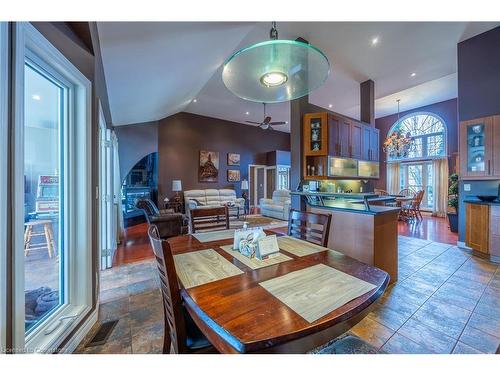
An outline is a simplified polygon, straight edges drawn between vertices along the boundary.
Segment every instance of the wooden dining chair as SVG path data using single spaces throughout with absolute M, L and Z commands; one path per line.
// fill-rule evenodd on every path
M 209 231 L 216 230 L 229 229 L 229 212 L 227 206 L 219 206 L 221 207 L 205 208 L 198 208 L 190 210 L 191 220 L 191 228 L 193 234 L 200 230 Z
M 298 211 L 298 210 L 291 209 L 290 211 L 288 225 L 288 235 L 297 238 L 305 240 L 309 242 L 317 244 L 321 246 L 327 247 L 328 240 L 331 221 L 331 215 L 322 214 Z
M 149 226 L 148 233 L 151 244 L 156 260 L 159 276 L 164 312 L 164 330 L 163 353 L 169 355 L 171 347 L 174 353 L 200 353 L 212 351 L 214 350 L 210 343 L 196 325 L 185 308 L 182 301 L 173 256 L 169 243 L 159 237 L 159 232 L 157 226 L 153 224 Z
M 420 206 L 424 195 L 424 190 L 419 190 L 421 191 L 416 192 L 412 199 L 407 203 L 403 205 L 401 209 L 401 213 L 402 217 L 406 219 L 406 221 L 411 221 L 415 219 L 418 220 L 422 220 L 423 218 L 420 210 Z
M 407 197 L 411 196 L 415 196 L 415 191 L 409 188 L 404 188 L 406 189 L 402 189 L 398 194 L 400 196 Z

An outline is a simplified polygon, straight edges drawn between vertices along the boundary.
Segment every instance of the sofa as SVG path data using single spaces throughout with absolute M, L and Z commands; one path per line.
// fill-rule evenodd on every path
M 245 203 L 245 198 L 236 198 L 236 192 L 231 189 L 204 189 L 202 190 L 190 190 L 184 191 L 184 198 L 186 210 L 186 214 L 190 217 L 190 210 L 198 208 L 209 208 L 218 207 L 229 204 L 229 213 L 235 213 L 234 208 L 239 207 L 239 214 L 243 214 Z
M 259 203 L 261 215 L 288 221 L 291 202 L 290 192 L 287 190 L 275 190 L 272 195 L 272 199 L 261 198 Z

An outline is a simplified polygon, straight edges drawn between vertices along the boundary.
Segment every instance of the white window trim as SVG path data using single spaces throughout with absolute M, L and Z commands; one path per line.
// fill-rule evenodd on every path
M 0 22 L 0 170 L 6 173 L 8 170 L 8 90 L 8 26 L 8 22 Z M 0 221 L 2 224 L 0 226 L 0 348 L 6 348 L 7 314 L 7 232 L 7 183 L 0 183 Z
M 16 350 L 53 352 L 65 339 L 68 335 L 82 320 L 92 307 L 92 239 L 91 226 L 92 222 L 91 149 L 91 82 L 28 22 L 18 22 L 15 27 L 14 59 L 15 105 L 14 115 L 13 168 L 13 186 L 24 186 L 24 63 L 28 52 L 47 62 L 59 74 L 72 84 L 74 112 L 69 114 L 68 134 L 66 139 L 72 165 L 71 172 L 66 171 L 66 189 L 71 192 L 71 196 L 65 195 L 68 217 L 66 237 L 70 251 L 65 254 L 69 277 L 66 281 L 67 301 L 49 318 L 44 321 L 25 338 L 24 317 L 24 241 L 23 237 L 24 225 L 24 198 L 23 189 L 14 189 L 13 235 L 14 257 L 14 289 L 13 339 Z M 75 315 L 75 319 L 59 319 Z
M 415 138 L 422 138 L 422 156 L 426 150 L 427 152 L 427 139 L 432 136 L 439 135 L 443 134 L 444 151 L 444 155 L 438 156 L 426 156 L 411 158 L 395 158 L 393 159 L 387 158 L 387 163 L 413 162 L 416 161 L 425 161 L 441 159 L 447 158 L 448 152 L 448 147 L 447 143 L 448 137 L 448 127 L 446 123 L 442 117 L 432 112 L 419 111 L 417 112 L 413 112 L 406 115 L 399 119 L 392 125 L 387 134 L 387 137 L 393 133 L 398 125 L 402 122 L 408 118 L 421 115 L 426 115 L 431 116 L 436 118 L 443 124 L 444 128 L 443 132 L 432 133 L 415 136 Z

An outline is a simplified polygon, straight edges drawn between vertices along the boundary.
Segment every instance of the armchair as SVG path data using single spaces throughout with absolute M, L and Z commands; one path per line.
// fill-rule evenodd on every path
M 261 198 L 259 202 L 260 209 L 262 215 L 279 219 L 287 221 L 289 217 L 289 213 L 291 204 L 290 194 L 288 190 L 277 190 L 273 192 L 272 199 Z
M 189 229 L 189 222 L 187 217 L 180 213 L 176 213 L 171 209 L 163 210 L 159 210 L 151 200 L 143 198 L 136 201 L 136 208 L 143 211 L 149 225 L 155 224 L 159 230 L 160 238 L 164 239 L 188 233 Z

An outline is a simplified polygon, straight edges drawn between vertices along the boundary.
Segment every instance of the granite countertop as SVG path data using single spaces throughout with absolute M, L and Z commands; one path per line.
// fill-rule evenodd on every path
M 290 192 L 291 195 L 310 196 L 334 197 L 353 198 L 376 197 L 378 197 L 378 195 L 373 192 L 359 193 L 343 193 L 327 192 L 305 191 L 307 192 L 301 191 L 294 191 Z
M 468 198 L 464 200 L 465 203 L 469 203 L 487 205 L 500 205 L 500 202 L 497 198 L 496 200 L 491 202 L 483 201 L 482 201 L 477 198 Z
M 349 212 L 353 212 L 363 214 L 378 215 L 397 212 L 401 209 L 399 207 L 377 206 L 370 206 L 370 210 L 367 210 L 364 204 L 348 202 L 349 201 L 332 201 L 330 202 L 326 202 L 322 205 L 315 205 L 308 203 L 310 207 L 314 207 L 324 209 L 336 210 Z

